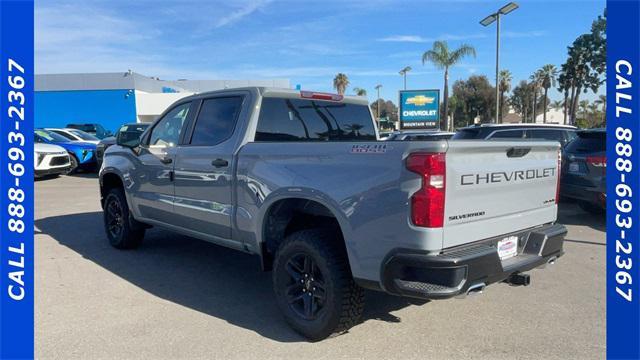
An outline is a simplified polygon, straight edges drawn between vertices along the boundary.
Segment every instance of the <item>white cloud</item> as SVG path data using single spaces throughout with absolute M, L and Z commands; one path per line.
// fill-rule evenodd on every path
M 241 20 L 243 18 L 250 15 L 256 11 L 262 8 L 271 2 L 273 0 L 252 0 L 245 4 L 237 10 L 233 11 L 228 15 L 221 18 L 216 22 L 215 28 L 219 28 L 225 26 L 230 25 Z
M 393 35 L 377 39 L 377 41 L 386 42 L 399 42 L 422 43 L 428 43 L 440 40 L 441 41 L 457 41 L 475 39 L 482 39 L 487 38 L 490 36 L 484 33 L 464 34 L 446 34 L 446 33 L 436 37 L 423 37 L 419 35 Z M 535 30 L 531 31 L 522 31 L 524 32 L 506 31 L 501 33 L 501 37 L 508 38 L 523 38 L 538 37 L 547 35 L 547 32 L 542 30 Z
M 427 42 L 430 40 L 417 35 L 394 35 L 390 36 L 378 39 L 378 41 L 387 42 L 407 42 L 422 43 Z
M 539 30 L 534 30 L 532 31 L 519 32 L 511 31 L 505 31 L 501 33 L 501 37 L 510 38 L 525 38 L 536 37 L 545 36 L 547 35 L 547 31 Z

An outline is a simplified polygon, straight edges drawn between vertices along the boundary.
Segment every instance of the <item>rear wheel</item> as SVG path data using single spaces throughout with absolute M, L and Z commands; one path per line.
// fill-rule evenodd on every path
M 345 249 L 335 238 L 335 232 L 322 229 L 297 231 L 286 238 L 280 246 L 277 252 L 274 265 L 273 278 L 274 288 L 278 304 L 290 326 L 304 336 L 312 340 L 320 340 L 337 333 L 343 332 L 358 323 L 363 311 L 364 299 L 364 291 L 354 281 L 351 274 Z
M 114 247 L 120 249 L 129 249 L 137 247 L 141 244 L 146 230 L 142 224 L 133 219 L 129 211 L 124 193 L 121 188 L 114 188 L 109 191 L 104 203 L 104 224 L 106 233 L 110 243 Z

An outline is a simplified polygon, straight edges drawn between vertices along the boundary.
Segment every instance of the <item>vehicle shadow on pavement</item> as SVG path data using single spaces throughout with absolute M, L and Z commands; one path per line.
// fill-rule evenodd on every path
M 568 225 L 572 225 L 587 226 L 595 230 L 602 231 L 606 231 L 606 219 L 604 214 L 599 215 L 597 214 L 592 214 L 583 210 L 577 205 L 574 203 L 562 202 L 559 204 L 558 219 L 558 223 Z
M 148 229 L 143 245 L 135 250 L 123 251 L 112 248 L 108 243 L 102 225 L 102 212 L 91 212 L 43 218 L 35 221 L 36 233 L 49 235 L 58 242 L 123 279 L 158 297 L 224 320 L 231 324 L 255 331 L 261 335 L 280 342 L 307 341 L 288 327 L 280 313 L 273 295 L 271 273 L 260 271 L 257 257 L 195 239 L 159 229 Z M 367 290 L 366 295 L 367 301 L 363 321 L 376 320 L 400 323 L 400 319 L 389 313 L 414 304 L 423 304 L 427 301 L 412 300 Z

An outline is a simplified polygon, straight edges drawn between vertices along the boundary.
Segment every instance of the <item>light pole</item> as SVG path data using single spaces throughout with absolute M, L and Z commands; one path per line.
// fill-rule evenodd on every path
M 496 12 L 486 17 L 480 21 L 480 24 L 486 27 L 496 21 L 496 30 L 497 28 L 496 37 L 496 102 L 496 106 L 495 121 L 497 124 L 499 117 L 499 61 L 500 39 L 500 16 L 505 15 L 511 12 L 519 7 L 518 3 L 511 2 L 501 8 Z
M 377 118 L 379 122 L 380 116 L 380 89 L 382 86 L 383 85 L 379 84 L 375 86 L 375 88 L 377 91 Z
M 413 69 L 409 66 L 406 66 L 406 67 L 401 70 L 400 70 L 399 74 L 403 76 L 404 80 L 404 90 L 408 89 L 407 88 L 407 83 L 406 81 L 407 77 L 407 73 Z

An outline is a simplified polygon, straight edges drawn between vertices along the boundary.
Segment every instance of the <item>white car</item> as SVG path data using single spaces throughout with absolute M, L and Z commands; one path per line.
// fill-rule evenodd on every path
M 71 170 L 71 164 L 69 155 L 65 149 L 57 145 L 41 143 L 34 143 L 34 173 L 36 178 L 38 178 L 49 175 L 56 175 L 65 174 Z
M 79 141 L 97 144 L 100 142 L 100 139 L 88 133 L 81 130 L 69 128 L 47 128 L 45 129 L 56 133 L 64 137 L 69 139 L 71 141 Z

